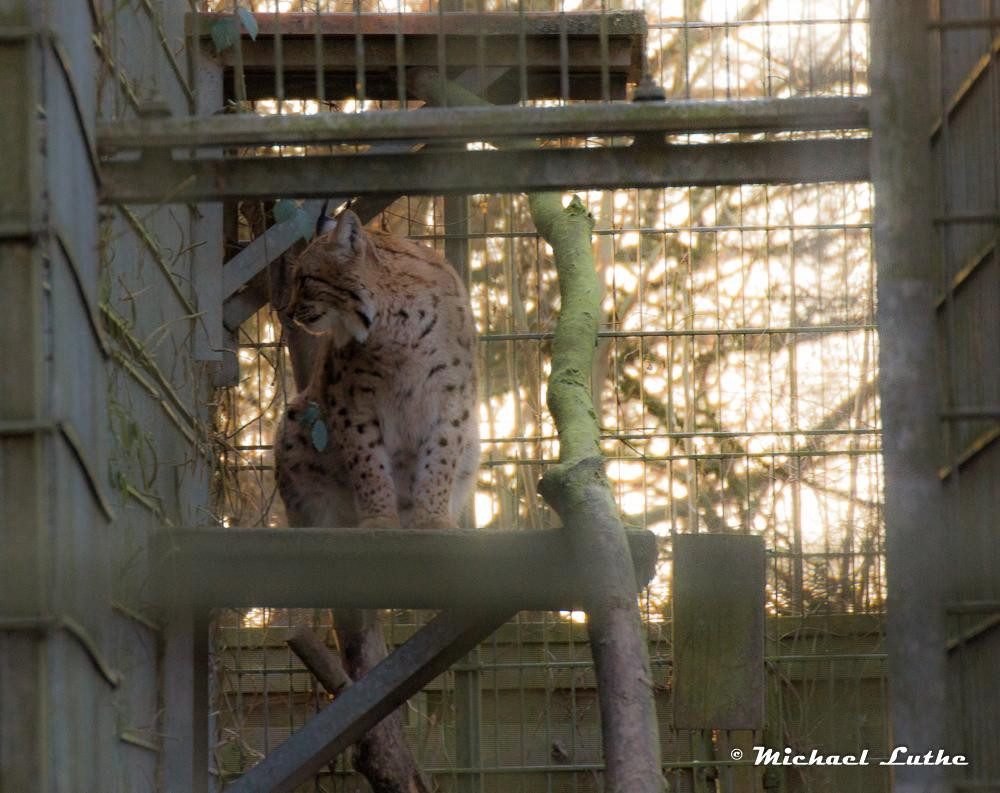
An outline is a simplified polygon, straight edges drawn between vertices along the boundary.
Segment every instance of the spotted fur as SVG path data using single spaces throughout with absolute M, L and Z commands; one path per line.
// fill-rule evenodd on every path
M 433 250 L 388 233 L 363 230 L 358 216 L 346 209 L 333 230 L 317 238 L 298 259 L 289 311 L 301 327 L 328 340 L 308 387 L 290 403 L 279 428 L 275 448 L 278 487 L 292 522 L 300 525 L 453 528 L 474 482 L 478 462 L 477 385 L 474 357 L 474 325 L 465 288 L 452 267 Z M 328 443 L 319 450 L 313 432 L 314 410 L 327 429 Z

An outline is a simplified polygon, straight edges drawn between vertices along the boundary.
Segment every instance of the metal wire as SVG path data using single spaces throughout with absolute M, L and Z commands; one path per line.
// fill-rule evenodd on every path
M 874 387 L 877 357 L 869 191 L 866 185 L 747 186 L 589 192 L 582 196 L 597 220 L 595 251 L 604 285 L 604 319 L 593 379 L 614 490 L 627 524 L 654 530 L 663 540 L 663 564 L 644 599 L 659 702 L 665 767 L 674 790 L 708 790 L 707 769 L 723 769 L 719 790 L 733 784 L 724 742 L 746 737 L 676 729 L 671 724 L 669 602 L 671 537 L 689 531 L 762 533 L 768 544 L 768 729 L 752 739 L 848 752 L 867 747 L 880 756 L 887 749 L 881 617 L 884 599 L 879 419 Z M 559 450 L 545 402 L 548 348 L 557 314 L 551 253 L 534 232 L 522 197 L 483 195 L 459 200 L 402 197 L 381 216 L 383 226 L 441 248 L 464 242 L 467 281 L 480 333 L 483 459 L 474 509 L 480 526 L 513 530 L 553 525 L 554 517 L 537 494 L 536 481 Z M 590 654 L 580 614 L 522 614 L 463 663 L 413 699 L 405 709 L 406 732 L 421 762 L 445 790 L 596 791 L 600 784 L 600 735 Z M 840 0 L 832 17 L 806 2 L 802 20 L 771 13 L 773 2 L 742 16 L 726 4 L 636 3 L 648 20 L 648 69 L 672 98 L 738 98 L 865 93 L 866 85 L 865 3 Z M 218 766 L 225 773 L 237 774 L 279 743 L 323 704 L 324 695 L 283 643 L 291 627 L 304 623 L 329 632 L 330 614 L 260 609 L 226 612 L 215 658 L 221 673 Z M 515 14 L 511 100 L 524 103 L 615 98 L 613 5 L 477 0 L 469 66 L 483 86 L 491 55 L 490 14 Z M 293 388 L 276 318 L 264 308 L 240 330 L 240 384 L 230 393 L 225 418 L 232 446 L 227 459 L 232 486 L 222 508 L 230 525 L 285 525 L 282 505 L 274 495 L 271 447 L 276 419 Z M 413 11 L 431 14 L 430 54 L 441 81 L 456 77 L 447 25 L 461 8 L 440 2 L 370 10 L 346 1 L 316 4 L 313 30 L 317 99 L 334 100 L 335 66 L 325 60 L 320 14 L 335 10 L 354 14 L 353 108 L 404 106 L 403 67 L 417 45 L 403 33 Z M 806 771 L 782 781 L 786 789 L 887 790 L 883 773 Z M 529 63 L 540 42 L 530 34 L 532 13 L 559 11 L 550 99 L 538 99 L 544 78 Z M 596 75 L 581 74 L 570 26 L 577 11 L 597 14 Z M 391 13 L 393 63 L 378 74 L 376 49 L 362 32 L 371 13 Z M 384 619 L 389 644 L 399 644 L 427 619 L 422 613 L 392 612 Z M 343 757 L 314 781 L 314 790 L 352 791 L 357 782 Z M 478 723 L 469 723 L 455 675 L 475 674 L 480 695 Z M 459 763 L 460 730 L 478 729 L 479 765 Z M 386 73 L 396 83 L 381 100 Z M 276 108 L 296 112 L 289 99 Z

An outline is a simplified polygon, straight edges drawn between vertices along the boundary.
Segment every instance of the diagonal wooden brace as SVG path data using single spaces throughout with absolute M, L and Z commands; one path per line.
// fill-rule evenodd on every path
M 311 719 L 297 732 L 227 789 L 232 793 L 288 793 L 313 776 L 326 764 L 364 735 L 369 729 L 471 650 L 514 615 L 509 609 L 447 610 L 421 629 L 358 682 L 349 687 L 328 706 Z

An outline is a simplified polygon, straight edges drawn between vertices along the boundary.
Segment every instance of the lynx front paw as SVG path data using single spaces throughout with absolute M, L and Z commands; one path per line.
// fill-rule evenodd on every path
M 375 516 L 362 519 L 359 523 L 359 527 L 368 529 L 372 528 L 381 529 L 396 529 L 400 528 L 400 522 L 397 516 Z

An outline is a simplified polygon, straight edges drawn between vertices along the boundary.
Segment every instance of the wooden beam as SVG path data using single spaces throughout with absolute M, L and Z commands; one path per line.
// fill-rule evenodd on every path
M 567 533 L 561 529 L 519 532 L 370 530 L 354 529 L 258 529 L 236 530 L 203 528 L 162 530 L 154 540 L 151 554 L 154 597 L 163 602 L 215 607 L 226 606 L 410 608 L 437 609 L 461 605 L 472 609 L 500 606 L 507 610 L 569 610 L 582 606 L 582 587 Z M 657 550 L 656 536 L 646 531 L 628 533 L 638 589 L 644 587 L 654 575 Z
M 275 37 L 280 28 L 282 40 L 313 39 L 318 34 L 326 39 L 348 38 L 352 43 L 358 31 L 365 37 L 394 39 L 397 32 L 406 37 L 430 37 L 436 40 L 438 35 L 476 39 L 481 35 L 488 39 L 500 36 L 517 36 L 523 31 L 528 38 L 558 38 L 564 25 L 567 35 L 573 39 L 599 36 L 602 13 L 598 12 L 561 13 L 557 12 L 531 12 L 523 14 L 509 12 L 480 14 L 469 12 L 423 13 L 365 13 L 358 15 L 348 12 L 334 13 L 290 12 L 276 15 L 272 13 L 255 13 L 258 28 L 257 41 Z M 609 38 L 644 36 L 648 27 L 643 11 L 608 11 L 603 14 Z M 187 35 L 200 34 L 203 39 L 210 40 L 212 24 L 221 19 L 233 17 L 229 13 L 188 13 L 185 20 Z M 251 39 L 244 31 L 244 45 Z
M 540 138 L 658 134 L 862 129 L 868 127 L 868 99 L 863 97 L 814 97 L 806 98 L 717 101 L 685 101 L 545 107 L 470 107 L 422 108 L 418 111 L 377 111 L 361 113 L 327 113 L 305 116 L 259 116 L 251 114 L 205 118 L 178 118 L 104 123 L 99 129 L 99 146 L 103 152 L 161 147 L 182 148 L 232 146 L 321 145 L 340 143 L 364 144 L 388 141 L 413 141 L 399 150 L 409 150 L 418 140 L 479 141 L 513 137 Z
M 362 195 L 383 194 L 423 195 L 497 193 L 576 189 L 658 188 L 663 187 L 868 181 L 870 174 L 869 139 L 822 139 L 766 142 L 489 151 L 481 150 L 431 151 L 414 153 L 251 158 L 107 163 L 104 167 L 103 201 L 135 204 L 158 203 L 169 195 L 175 201 L 203 201 L 241 198 L 322 197 L 329 195 L 332 186 L 346 194 Z
M 273 225 L 263 234 L 254 239 L 239 253 L 226 262 L 222 269 L 222 296 L 225 300 L 230 297 L 258 273 L 282 255 L 301 239 L 301 231 L 293 218 Z M 301 208 L 314 226 L 324 205 L 324 200 L 314 199 L 304 203 Z
M 347 688 L 329 705 L 312 718 L 297 732 L 227 789 L 232 793 L 288 793 L 311 778 L 327 763 L 364 735 L 367 731 L 506 622 L 514 612 L 495 607 L 478 610 L 446 611 L 419 631 L 359 681 Z

